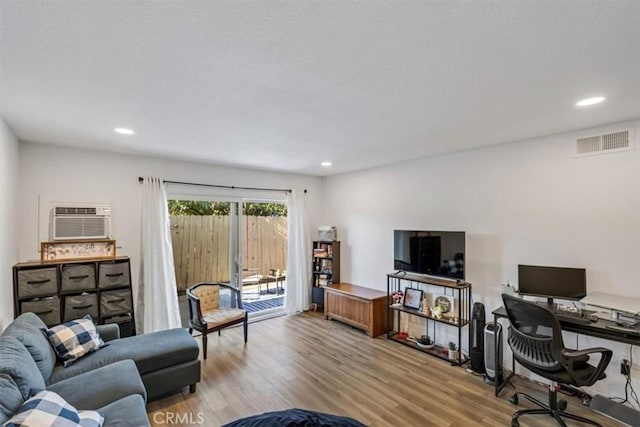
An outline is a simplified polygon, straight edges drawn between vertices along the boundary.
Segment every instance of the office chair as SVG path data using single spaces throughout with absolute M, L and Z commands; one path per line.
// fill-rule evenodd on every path
M 508 343 L 516 360 L 527 369 L 551 381 L 548 393 L 548 405 L 524 393 L 516 392 L 511 398 L 511 402 L 517 405 L 519 395 L 541 407 L 537 409 L 526 409 L 515 412 L 512 417 L 512 427 L 519 426 L 518 417 L 527 414 L 544 414 L 552 416 L 562 426 L 566 426 L 563 417 L 585 423 L 600 426 L 596 421 L 565 412 L 567 404 L 564 399 L 558 400 L 556 390 L 557 383 L 579 387 L 592 385 L 597 381 L 607 377 L 604 372 L 612 357 L 612 351 L 601 347 L 582 350 L 573 350 L 564 347 L 560 323 L 551 310 L 541 305 L 503 293 L 502 298 L 510 323 L 508 338 Z M 599 352 L 601 356 L 597 368 L 587 363 L 590 355 Z

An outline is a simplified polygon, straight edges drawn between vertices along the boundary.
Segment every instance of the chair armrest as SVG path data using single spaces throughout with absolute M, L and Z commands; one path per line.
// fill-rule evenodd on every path
M 96 325 L 96 328 L 100 336 L 104 342 L 115 340 L 120 338 L 120 330 L 117 324 L 106 324 L 104 325 Z
M 567 370 L 572 376 L 579 386 L 587 385 L 591 385 L 599 379 L 607 367 L 612 357 L 612 351 L 609 349 L 600 347 L 581 350 L 562 350 L 562 363 Z M 586 356 L 600 352 L 601 358 L 596 368 L 588 378 L 582 379 L 577 378 L 574 374 L 573 365 L 573 360 L 577 358 Z
M 242 299 L 242 294 L 239 289 L 237 289 L 228 284 L 224 283 L 219 283 L 220 286 L 230 290 L 232 292 L 232 296 L 235 296 L 236 300 L 236 304 L 238 308 L 243 309 L 244 309 Z

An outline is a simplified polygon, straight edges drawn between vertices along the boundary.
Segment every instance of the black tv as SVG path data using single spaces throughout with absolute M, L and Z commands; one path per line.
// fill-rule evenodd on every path
M 465 232 L 457 231 L 398 230 L 394 230 L 394 269 L 401 271 L 435 276 L 452 279 L 465 279 Z

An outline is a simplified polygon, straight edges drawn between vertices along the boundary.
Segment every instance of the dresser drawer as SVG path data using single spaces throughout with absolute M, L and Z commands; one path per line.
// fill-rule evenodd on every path
M 98 286 L 101 288 L 106 288 L 120 286 L 126 286 L 130 285 L 129 261 L 125 262 L 105 263 L 100 263 L 98 268 L 99 272 Z
M 17 272 L 18 280 L 18 297 L 34 297 L 57 293 L 57 267 L 47 267 L 45 268 L 22 269 Z
M 21 304 L 21 313 L 28 312 L 32 312 L 39 316 L 47 326 L 53 326 L 61 323 L 60 312 L 60 305 L 58 297 L 51 297 L 46 299 L 42 299 L 35 301 L 23 301 Z
M 95 264 L 72 264 L 62 265 L 61 270 L 61 291 L 67 291 L 86 290 L 95 289 L 96 285 L 95 274 Z
M 99 316 L 98 307 L 98 298 L 97 294 L 89 294 L 85 295 L 64 296 L 64 321 L 67 321 L 81 318 L 88 314 L 90 315 L 96 324 Z
M 121 289 L 123 290 L 105 291 L 101 292 L 100 299 L 100 314 L 102 318 L 109 316 L 120 314 L 129 313 L 133 311 L 132 298 L 130 289 Z

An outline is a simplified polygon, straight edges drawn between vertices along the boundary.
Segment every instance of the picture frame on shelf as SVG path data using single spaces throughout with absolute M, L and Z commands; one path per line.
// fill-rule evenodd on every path
M 433 305 L 437 307 L 438 305 L 441 309 L 440 310 L 441 314 L 447 317 L 454 316 L 456 312 L 455 307 L 455 300 L 454 296 L 450 295 L 438 294 L 433 294 Z
M 423 290 L 414 288 L 407 287 L 405 290 L 403 305 L 405 308 L 418 309 L 419 310 L 423 295 Z

